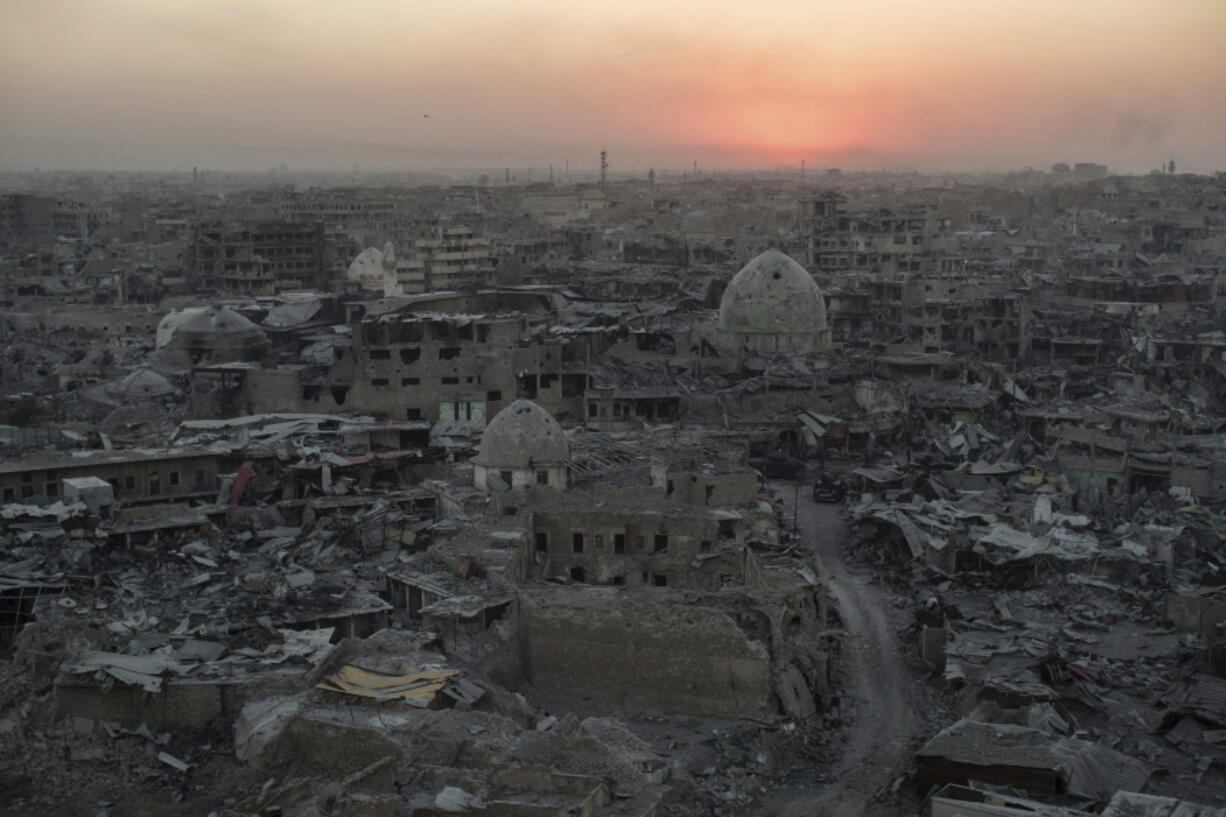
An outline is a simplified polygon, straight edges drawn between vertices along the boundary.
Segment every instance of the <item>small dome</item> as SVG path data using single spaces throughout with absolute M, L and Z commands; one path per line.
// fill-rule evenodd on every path
M 347 279 L 352 282 L 357 282 L 365 289 L 373 289 L 382 290 L 386 279 L 385 252 L 373 246 L 362 251 L 351 263 L 347 272 Z M 391 249 L 390 241 L 385 249 Z
M 787 335 L 824 335 L 827 329 L 825 302 L 820 289 L 807 270 L 785 253 L 772 249 L 760 254 L 745 265 L 731 280 L 720 302 L 719 328 L 722 332 Z
M 525 469 L 541 465 L 555 465 L 565 463 L 569 456 L 569 448 L 563 431 L 555 419 L 536 403 L 521 399 L 504 408 L 488 423 L 481 440 L 478 455 L 473 462 L 491 469 Z
M 113 396 L 125 399 L 150 399 L 177 393 L 177 389 L 163 376 L 147 368 L 141 368 L 129 374 L 120 380 L 107 385 L 105 390 Z

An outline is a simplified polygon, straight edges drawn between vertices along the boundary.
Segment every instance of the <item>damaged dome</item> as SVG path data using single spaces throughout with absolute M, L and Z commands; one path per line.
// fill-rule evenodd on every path
M 569 456 L 569 447 L 562 429 L 552 415 L 534 402 L 519 399 L 500 411 L 488 424 L 482 437 L 475 463 L 491 469 L 525 469 L 538 466 L 565 463 Z
M 193 365 L 202 362 L 214 363 L 245 360 L 257 360 L 269 346 L 268 336 L 254 323 L 230 308 L 222 306 L 213 306 L 190 315 L 175 328 L 168 344 L 168 351 L 187 355 Z
M 806 269 L 782 251 L 771 249 L 760 254 L 745 265 L 730 282 L 721 300 L 718 326 L 721 345 L 734 348 L 746 347 L 758 351 L 811 351 L 828 346 L 829 340 L 825 302 L 820 288 Z
M 394 246 L 389 240 L 382 249 L 369 247 L 357 255 L 351 263 L 347 271 L 347 281 L 359 283 L 363 289 L 382 291 L 388 282 L 396 280 L 394 274 L 396 259 Z

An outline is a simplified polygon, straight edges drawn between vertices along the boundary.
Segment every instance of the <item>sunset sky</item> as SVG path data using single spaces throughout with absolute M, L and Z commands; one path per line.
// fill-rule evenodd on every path
M 1182 170 L 1226 170 L 1226 0 L 674 0 L 326 0 L 0 0 L 0 167 L 261 169 L 284 162 L 292 168 L 448 168 L 556 166 L 593 167 L 603 145 L 615 170 L 689 166 L 695 159 L 707 168 L 837 165 L 850 168 L 1009 169 L 1065 161 L 1101 161 L 1121 170 L 1147 170 L 1172 157 Z

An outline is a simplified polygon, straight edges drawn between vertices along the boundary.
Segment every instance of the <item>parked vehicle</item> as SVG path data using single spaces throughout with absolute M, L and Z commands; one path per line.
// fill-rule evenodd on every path
M 847 494 L 847 486 L 845 482 L 833 474 L 822 472 L 813 486 L 813 497 L 814 501 L 827 503 L 842 502 Z
M 789 457 L 783 454 L 773 453 L 761 458 L 750 458 L 747 463 L 769 479 L 798 479 L 804 475 L 805 465 L 803 461 Z

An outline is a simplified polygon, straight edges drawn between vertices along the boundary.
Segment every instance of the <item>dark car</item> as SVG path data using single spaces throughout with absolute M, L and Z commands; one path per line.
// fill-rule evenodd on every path
M 845 482 L 833 474 L 823 473 L 818 478 L 813 487 L 813 501 L 828 503 L 841 502 L 845 499 L 848 490 Z
M 775 453 L 759 458 L 750 458 L 747 463 L 769 479 L 796 479 L 804 475 L 805 463 L 800 460 L 792 458 L 782 454 Z

